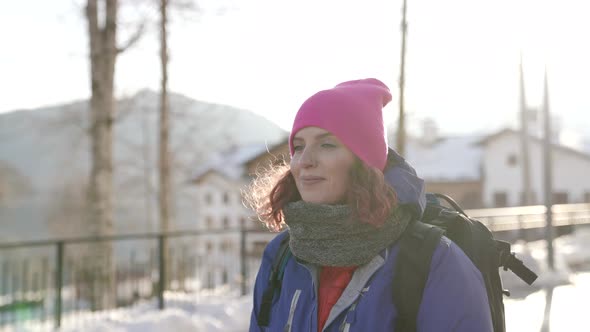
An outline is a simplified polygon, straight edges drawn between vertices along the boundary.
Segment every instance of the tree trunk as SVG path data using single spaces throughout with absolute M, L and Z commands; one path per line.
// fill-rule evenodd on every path
M 169 232 L 172 212 L 170 163 L 169 140 L 169 121 L 168 84 L 168 59 L 167 30 L 168 14 L 167 16 L 168 0 L 160 0 L 160 12 L 161 16 L 160 27 L 160 42 L 161 80 L 160 108 L 159 129 L 159 198 L 160 232 Z M 171 273 L 171 263 L 167 238 L 164 238 L 164 252 L 166 256 L 165 263 L 166 278 L 170 279 Z M 163 284 L 168 286 L 168 280 L 165 280 Z
M 97 0 L 88 0 L 86 12 L 88 23 L 90 54 L 91 83 L 90 116 L 91 168 L 88 192 L 88 226 L 90 234 L 96 236 L 113 234 L 112 184 L 113 180 L 113 128 L 115 108 L 114 99 L 114 74 L 117 51 L 116 41 L 117 19 L 117 0 L 105 0 L 105 20 L 99 20 Z M 93 309 L 102 309 L 114 305 L 115 295 L 114 267 L 112 258 L 113 252 L 111 244 L 106 242 L 94 244 L 89 262 L 93 262 L 92 272 L 88 274 L 92 280 L 89 293 L 90 301 Z M 103 28 L 99 25 L 99 21 L 105 21 Z

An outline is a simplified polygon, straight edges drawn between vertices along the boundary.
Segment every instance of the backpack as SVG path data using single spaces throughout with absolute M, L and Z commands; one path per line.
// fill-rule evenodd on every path
M 505 332 L 505 321 L 503 295 L 511 295 L 502 286 L 499 269 L 510 270 L 531 286 L 538 276 L 529 269 L 512 253 L 510 244 L 504 241 L 496 240 L 489 229 L 479 221 L 468 217 L 455 201 L 446 195 L 426 193 L 427 203 L 422 219 L 411 222 L 400 238 L 399 251 L 394 275 L 392 296 L 398 312 L 395 331 L 416 331 L 417 318 L 422 296 L 428 277 L 432 256 L 442 237 L 444 235 L 458 245 L 480 271 L 486 288 L 493 326 L 495 332 Z M 272 264 L 268 285 L 263 294 L 257 321 L 259 326 L 268 326 L 273 298 L 276 292 L 280 292 L 285 266 L 292 255 L 289 246 L 289 235 L 288 232 L 281 242 Z M 439 199 L 446 201 L 450 208 L 443 206 Z

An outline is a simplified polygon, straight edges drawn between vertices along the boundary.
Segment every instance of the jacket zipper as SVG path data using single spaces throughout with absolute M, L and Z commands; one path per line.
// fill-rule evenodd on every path
M 292 300 L 288 319 L 287 324 L 284 329 L 284 332 L 291 332 L 292 325 L 294 316 L 294 314 L 298 301 L 301 291 L 301 289 L 297 289 L 294 294 Z
M 349 314 L 355 314 L 353 313 L 356 309 L 358 303 L 362 296 L 369 290 L 370 286 L 366 286 L 368 287 L 363 288 L 360 295 L 355 301 L 349 308 L 339 328 L 339 332 L 349 332 L 350 330 L 351 324 L 347 322 Z
M 339 331 L 342 332 L 349 332 L 351 324 L 347 322 L 348 316 L 348 315 L 356 309 L 357 300 L 351 305 L 346 314 L 339 328 Z

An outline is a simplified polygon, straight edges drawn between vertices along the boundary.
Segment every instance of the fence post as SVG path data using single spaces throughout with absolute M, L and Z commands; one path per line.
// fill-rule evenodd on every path
M 518 225 L 518 239 L 521 240 L 526 241 L 526 235 L 524 227 L 524 216 L 519 214 L 517 217 Z
M 62 282 L 63 268 L 64 246 L 64 241 L 60 241 L 56 243 L 56 261 L 55 284 L 55 290 L 56 294 L 55 301 L 55 328 L 59 329 L 61 325 L 62 303 Z
M 247 291 L 246 286 L 247 282 L 246 277 L 247 277 L 246 262 L 247 257 L 246 252 L 246 229 L 242 226 L 240 230 L 240 261 L 241 287 L 241 294 L 242 296 L 246 295 Z
M 165 235 L 161 234 L 158 236 L 159 264 L 159 275 L 158 298 L 158 308 L 163 311 L 164 307 L 164 293 L 166 282 L 166 273 L 165 275 L 166 267 L 165 250 L 164 246 L 165 238 L 164 240 Z
M 2 267 L 1 282 L 0 294 L 5 295 L 9 294 L 9 289 L 8 285 L 9 279 L 9 264 L 8 260 L 4 260 L 2 263 Z M 7 319 L 5 314 L 0 314 L 0 326 L 3 326 Z

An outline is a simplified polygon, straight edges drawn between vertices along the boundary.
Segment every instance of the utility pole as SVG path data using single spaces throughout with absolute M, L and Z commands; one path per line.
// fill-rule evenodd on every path
M 400 64 L 399 91 L 399 112 L 398 123 L 397 138 L 396 147 L 397 151 L 401 156 L 405 156 L 405 146 L 406 139 L 405 118 L 404 101 L 405 85 L 405 61 L 406 47 L 407 25 L 406 17 L 407 5 L 406 0 L 403 1 L 401 29 L 402 31 L 401 59 Z
M 160 231 L 165 232 L 169 231 L 170 213 L 170 197 L 171 193 L 170 178 L 169 132 L 168 87 L 168 67 L 167 26 L 167 10 L 168 4 L 167 0 L 160 0 L 160 13 L 161 17 L 160 28 L 160 56 L 162 76 L 161 80 L 159 130 L 159 188 L 160 226 Z
M 551 270 L 554 270 L 553 226 L 552 205 L 552 160 L 551 137 L 551 129 L 549 103 L 549 95 L 548 86 L 547 69 L 545 69 L 544 82 L 544 95 L 543 104 L 544 126 L 544 189 L 546 213 L 546 229 L 547 255 L 547 259 L 548 265 Z
M 522 205 L 532 205 L 530 178 L 529 144 L 528 115 L 524 77 L 522 55 L 521 53 L 519 70 L 520 78 L 520 111 L 521 133 L 521 149 L 522 161 L 521 165 L 522 171 L 522 185 L 523 193 L 522 200 Z

